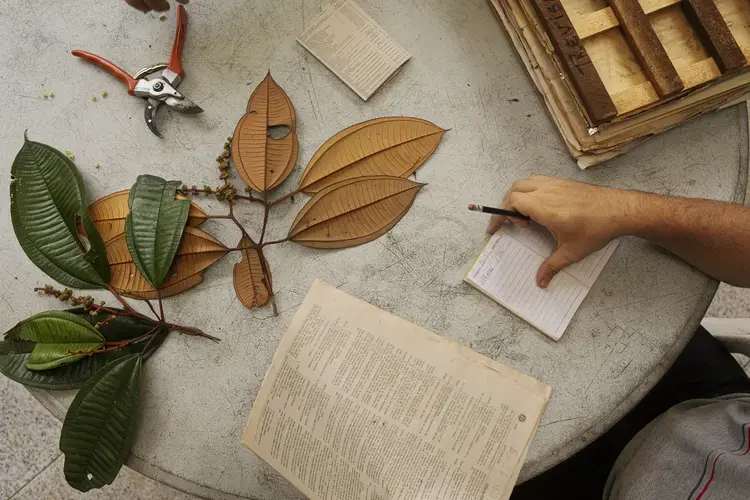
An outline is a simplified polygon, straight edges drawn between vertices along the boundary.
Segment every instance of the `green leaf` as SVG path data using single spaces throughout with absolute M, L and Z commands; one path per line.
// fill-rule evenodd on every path
M 4 334 L 5 340 L 0 343 L 0 372 L 12 380 L 27 386 L 53 390 L 80 389 L 89 378 L 106 364 L 125 355 L 142 352 L 148 343 L 148 339 L 129 345 L 121 350 L 107 352 L 85 357 L 78 362 L 44 371 L 30 371 L 25 366 L 35 346 L 34 342 L 21 340 L 19 335 L 23 321 Z M 108 342 L 120 341 L 142 336 L 153 328 L 152 324 L 142 319 L 118 315 L 115 319 L 100 327 L 99 332 Z M 107 317 L 104 312 L 94 317 L 82 308 L 76 308 L 65 311 L 75 315 L 93 325 Z M 162 342 L 165 336 L 161 335 L 152 344 L 151 352 Z M 121 309 L 113 309 L 121 313 Z
M 44 144 L 26 140 L 11 166 L 10 209 L 13 228 L 19 243 L 30 260 L 53 279 L 67 286 L 79 288 L 95 288 L 105 286 L 109 280 L 109 269 L 103 242 L 88 212 L 84 186 L 80 174 L 72 161 L 59 151 Z M 74 224 L 79 216 L 86 232 L 91 249 L 85 250 Z
M 42 371 L 73 363 L 92 354 L 104 345 L 100 343 L 58 343 L 56 344 L 36 344 L 25 366 L 28 369 L 34 371 Z
M 42 343 L 54 343 L 77 342 L 102 343 L 106 340 L 97 329 L 89 322 L 77 315 L 67 311 L 47 311 L 30 317 L 22 322 L 19 334 L 19 339 Z
M 35 345 L 28 360 L 25 365 L 27 369 L 36 371 L 56 368 L 64 364 L 69 364 L 88 356 L 84 353 L 76 354 L 71 353 L 83 351 L 93 351 L 102 347 L 105 339 L 98 330 L 87 321 L 76 315 L 63 311 L 48 311 L 31 317 L 21 323 L 18 335 L 20 340 L 33 341 Z
M 149 175 L 140 175 L 130 192 L 129 203 L 130 211 L 126 219 L 125 233 L 129 251 L 138 269 L 152 286 L 158 289 L 166 278 L 179 245 L 188 217 L 191 203 L 187 200 L 175 200 L 175 193 L 181 182 L 177 181 L 168 182 L 161 178 Z
M 5 340 L 0 343 L 0 373 L 15 381 L 27 386 L 53 390 L 80 389 L 90 377 L 108 363 L 125 355 L 142 352 L 148 343 L 148 339 L 129 345 L 121 350 L 107 352 L 85 357 L 78 362 L 44 371 L 29 371 L 25 366 L 35 346 L 34 342 L 20 340 L 19 334 L 22 322 L 5 334 Z M 142 319 L 118 315 L 115 319 L 104 325 L 100 326 L 99 331 L 108 342 L 120 341 L 142 336 L 150 331 L 154 325 Z M 81 307 L 66 311 L 85 320 L 93 325 L 107 317 L 102 313 L 93 317 Z M 164 340 L 166 332 L 161 332 L 160 336 L 151 345 L 150 354 Z
M 116 342 L 139 337 L 149 332 L 155 325 L 150 322 L 137 317 L 127 316 L 116 316 L 114 319 L 100 326 L 97 330 L 108 342 Z M 110 313 L 102 312 L 94 316 L 80 306 L 79 308 L 69 309 L 66 311 L 79 317 L 89 322 L 92 326 L 110 317 Z M 109 307 L 107 308 L 118 312 L 126 312 L 122 309 Z
M 61 431 L 60 448 L 65 455 L 64 472 L 68 484 L 78 490 L 84 492 L 113 483 L 131 447 L 136 428 L 140 399 L 140 379 L 142 355 L 129 355 L 109 363 L 96 373 L 79 392 L 69 408 Z

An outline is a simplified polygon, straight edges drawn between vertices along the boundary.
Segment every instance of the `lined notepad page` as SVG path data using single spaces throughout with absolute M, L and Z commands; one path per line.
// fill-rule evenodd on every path
M 331 70 L 365 101 L 410 58 L 409 53 L 354 2 L 350 0 L 331 0 L 310 23 L 296 40 Z
M 580 305 L 617 246 L 617 240 L 610 242 L 607 246 L 559 272 L 546 289 L 538 288 L 535 278 L 538 268 L 556 248 L 554 237 L 543 227 L 533 224 L 526 228 L 520 228 L 513 224 L 506 224 L 494 234 L 465 278 L 467 282 L 510 310 L 553 339 L 559 340 Z

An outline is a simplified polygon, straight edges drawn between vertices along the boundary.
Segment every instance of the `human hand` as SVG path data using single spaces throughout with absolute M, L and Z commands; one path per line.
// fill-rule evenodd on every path
M 518 211 L 547 228 L 557 240 L 557 250 L 546 259 L 537 272 L 536 281 L 541 288 L 546 288 L 557 273 L 569 265 L 579 261 L 591 253 L 602 248 L 611 240 L 626 233 L 625 227 L 637 197 L 640 193 L 596 186 L 570 180 L 538 175 L 533 175 L 526 179 L 517 181 L 506 194 L 501 208 Z M 507 217 L 493 215 L 487 230 L 490 234 L 496 232 L 505 221 Z M 524 227 L 528 225 L 527 220 L 507 218 L 513 222 Z
M 169 10 L 170 6 L 169 2 L 166 0 L 125 0 L 128 4 L 137 9 L 145 13 L 149 12 L 152 10 L 161 11 L 165 11 Z M 177 0 L 178 2 L 183 4 L 188 3 L 189 0 Z

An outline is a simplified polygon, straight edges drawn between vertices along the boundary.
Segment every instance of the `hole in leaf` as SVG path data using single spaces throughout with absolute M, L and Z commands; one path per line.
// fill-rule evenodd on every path
M 267 134 L 269 139 L 276 140 L 280 140 L 286 137 L 290 133 L 291 129 L 288 125 L 276 125 L 274 126 L 269 126 L 267 130 Z

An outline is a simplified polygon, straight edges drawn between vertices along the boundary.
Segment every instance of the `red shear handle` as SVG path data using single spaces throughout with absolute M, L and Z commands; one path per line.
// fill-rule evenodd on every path
M 73 49 L 72 54 L 96 65 L 112 74 L 125 84 L 130 94 L 133 95 L 137 82 L 133 77 L 121 68 L 107 60 L 94 54 L 87 52 Z
M 167 69 L 172 71 L 182 77 L 184 76 L 181 62 L 183 47 L 186 35 L 187 27 L 187 12 L 183 5 L 178 5 L 177 27 L 174 42 Z

